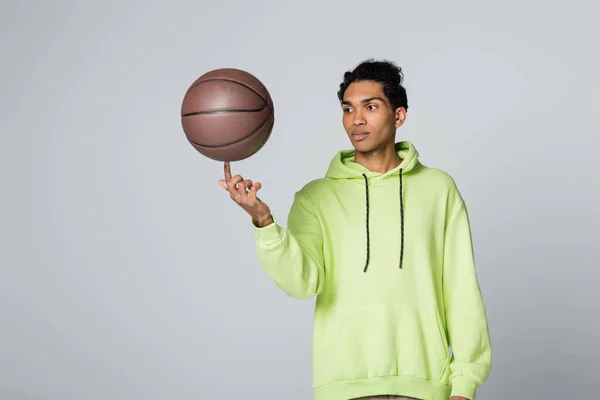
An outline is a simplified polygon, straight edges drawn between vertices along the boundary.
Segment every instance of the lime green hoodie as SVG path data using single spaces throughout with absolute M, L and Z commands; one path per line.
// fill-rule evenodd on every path
M 423 165 L 413 144 L 407 141 L 396 143 L 396 150 L 403 161 L 398 167 L 383 174 L 372 172 L 355 162 L 353 150 L 340 151 L 332 161 L 325 177 L 308 183 L 296 193 L 285 228 L 276 222 L 263 228 L 255 227 L 255 240 L 260 263 L 273 280 L 287 295 L 301 299 L 317 296 L 313 323 L 313 389 L 316 400 L 346 400 L 367 395 L 394 394 L 429 400 L 448 400 L 450 396 L 461 396 L 474 400 L 477 389 L 488 377 L 491 366 L 491 346 L 486 314 L 476 273 L 469 221 L 465 204 L 452 178 L 444 172 Z

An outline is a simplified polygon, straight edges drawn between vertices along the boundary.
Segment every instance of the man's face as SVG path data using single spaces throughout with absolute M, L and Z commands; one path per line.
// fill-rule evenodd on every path
M 407 113 L 403 107 L 394 110 L 384 93 L 382 84 L 371 81 L 359 81 L 349 85 L 344 94 L 341 105 L 343 112 L 343 124 L 355 150 L 365 153 L 380 149 L 394 142 L 396 129 L 404 122 Z

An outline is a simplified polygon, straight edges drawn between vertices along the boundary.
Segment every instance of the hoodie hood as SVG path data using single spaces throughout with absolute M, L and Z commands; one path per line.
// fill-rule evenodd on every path
M 402 160 L 401 164 L 385 173 L 374 172 L 355 162 L 355 150 L 343 150 L 337 153 L 331 162 L 326 175 L 327 178 L 336 179 L 360 179 L 364 180 L 365 195 L 365 224 L 366 258 L 363 272 L 367 272 L 370 260 L 371 245 L 370 240 L 371 229 L 369 220 L 370 214 L 370 207 L 369 185 L 372 183 L 380 182 L 392 176 L 396 176 L 398 180 L 398 185 L 400 216 L 401 238 L 399 246 L 400 257 L 399 266 L 401 270 L 403 266 L 404 250 L 404 210 L 403 187 L 403 175 L 416 169 L 419 165 L 419 155 L 414 145 L 411 142 L 405 141 L 395 143 L 396 152 Z
M 355 150 L 343 150 L 337 153 L 331 161 L 328 169 L 326 173 L 326 178 L 337 179 L 365 179 L 363 177 L 384 179 L 398 174 L 400 170 L 405 174 L 417 168 L 419 164 L 419 154 L 414 145 L 408 141 L 402 141 L 395 144 L 396 153 L 403 160 L 401 164 L 395 168 L 390 170 L 383 174 L 371 171 L 360 164 L 355 162 Z

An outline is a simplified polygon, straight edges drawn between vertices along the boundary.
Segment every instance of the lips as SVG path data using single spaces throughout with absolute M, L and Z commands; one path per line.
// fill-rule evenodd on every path
M 355 141 L 361 141 L 365 139 L 368 135 L 370 133 L 363 131 L 357 131 L 352 133 L 352 136 Z

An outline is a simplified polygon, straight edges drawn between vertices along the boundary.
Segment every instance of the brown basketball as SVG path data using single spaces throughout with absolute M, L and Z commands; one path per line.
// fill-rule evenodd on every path
M 195 149 L 206 157 L 219 161 L 238 161 L 252 156 L 262 148 L 270 137 L 274 124 L 274 106 L 270 95 L 263 83 L 250 73 L 237 69 L 227 68 L 210 71 L 199 77 L 188 89 L 183 100 L 181 110 L 181 118 L 183 130 L 188 140 Z

